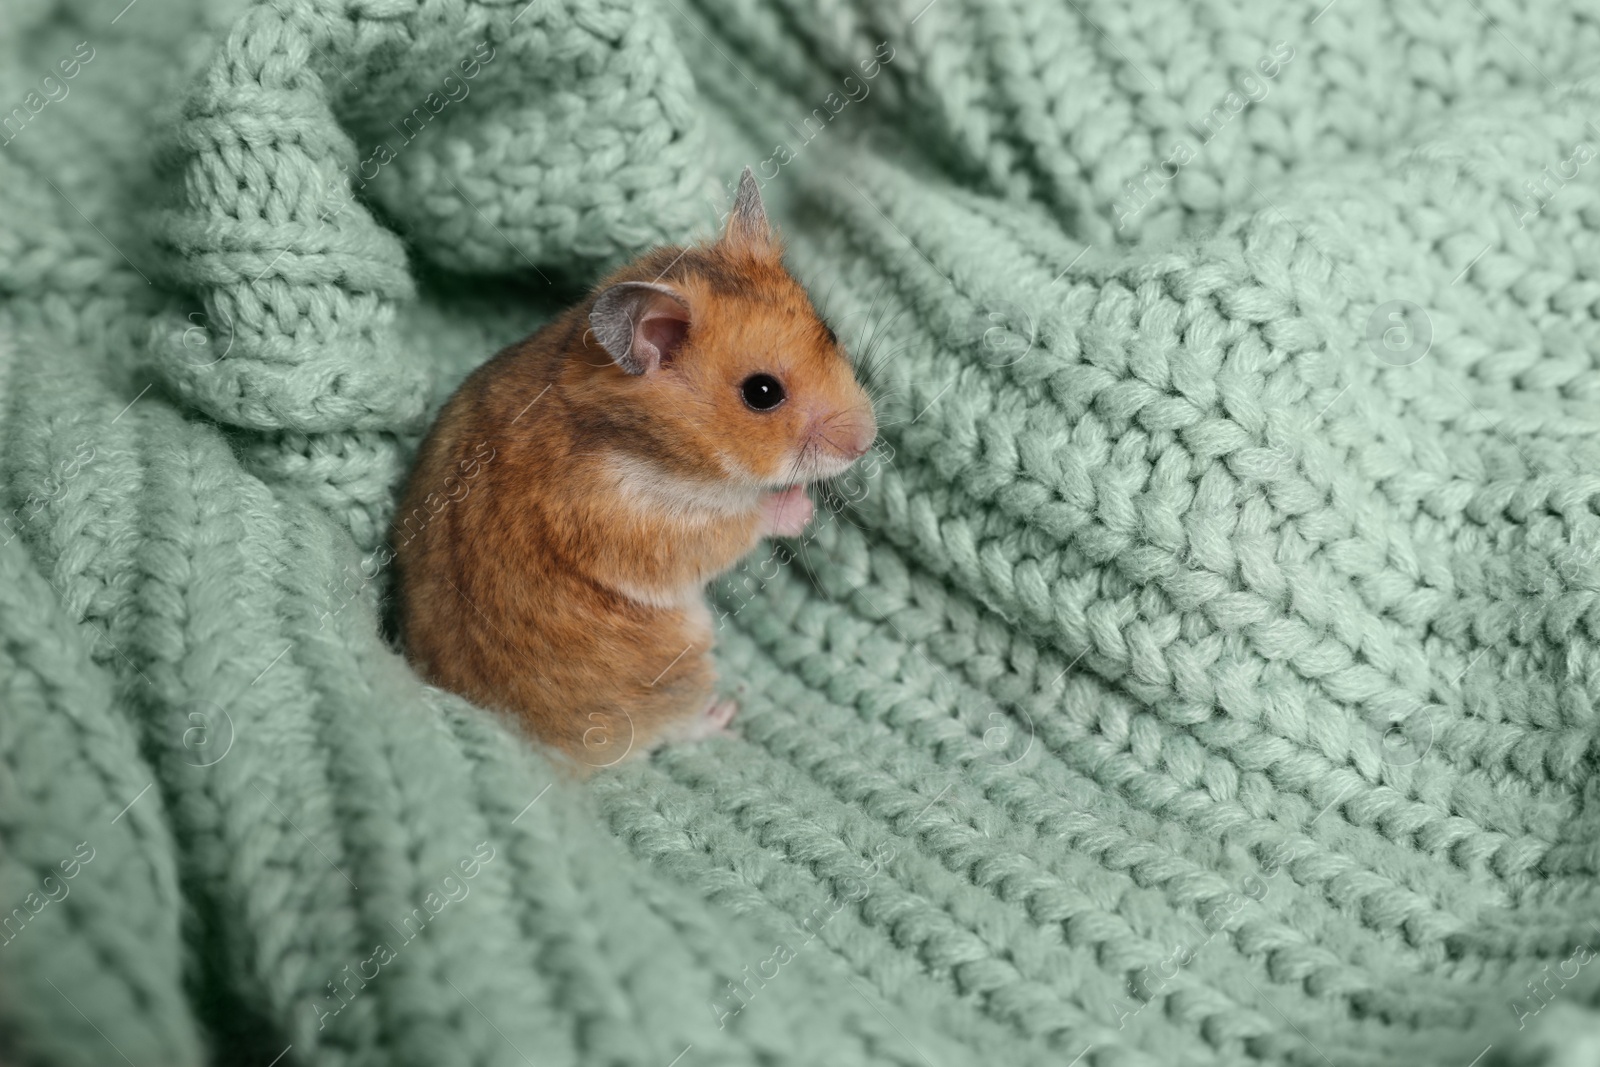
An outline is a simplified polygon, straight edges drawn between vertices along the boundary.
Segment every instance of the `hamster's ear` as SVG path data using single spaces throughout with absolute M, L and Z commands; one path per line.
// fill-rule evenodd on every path
M 646 282 L 624 282 L 609 287 L 598 295 L 589 317 L 594 337 L 621 369 L 632 375 L 639 375 L 671 363 L 689 328 L 689 312 L 686 299 L 670 286 Z
M 761 197 L 758 182 L 748 165 L 743 171 L 722 239 L 724 245 L 745 247 L 758 251 L 771 251 L 773 242 L 773 235 Z

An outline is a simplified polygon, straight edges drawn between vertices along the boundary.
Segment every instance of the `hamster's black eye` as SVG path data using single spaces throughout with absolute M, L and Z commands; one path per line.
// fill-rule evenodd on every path
M 741 393 L 746 404 L 751 408 L 758 411 L 768 411 L 782 403 L 786 395 L 783 385 L 771 374 L 759 373 L 748 377 L 741 385 Z

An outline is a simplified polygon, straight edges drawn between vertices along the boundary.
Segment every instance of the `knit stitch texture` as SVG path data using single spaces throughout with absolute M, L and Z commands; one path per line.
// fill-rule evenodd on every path
M 1591 4 L 1050 0 L 502 0 L 11 0 L 0 30 L 0 1063 L 22 1065 L 919 1065 L 1581 1065 L 1600 1047 L 1600 776 L 1600 16 Z M 759 553 L 715 588 L 721 674 L 740 699 L 739 737 L 665 750 L 574 786 L 499 718 L 419 683 L 385 635 L 386 531 L 418 434 L 467 370 L 567 305 L 607 269 L 653 245 L 709 236 L 741 166 L 755 166 L 797 272 L 850 348 L 869 358 L 883 437 L 805 537 Z

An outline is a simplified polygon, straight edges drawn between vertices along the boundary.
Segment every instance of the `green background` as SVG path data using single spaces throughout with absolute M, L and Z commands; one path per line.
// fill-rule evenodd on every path
M 0 1058 L 8 1064 L 630 1064 L 1482 1064 L 1591 1063 L 1600 821 L 1594 746 L 1600 624 L 1600 20 L 1585 4 L 1148 2 L 614 2 L 11 0 L 0 32 L 0 917 Z M 497 719 L 419 683 L 383 638 L 384 532 L 417 435 L 465 371 L 571 302 L 605 270 L 653 244 L 710 236 L 741 167 L 756 166 L 794 267 L 846 343 L 871 364 L 883 445 L 807 538 L 719 583 L 721 673 L 740 698 L 739 738 L 668 750 L 575 787 Z

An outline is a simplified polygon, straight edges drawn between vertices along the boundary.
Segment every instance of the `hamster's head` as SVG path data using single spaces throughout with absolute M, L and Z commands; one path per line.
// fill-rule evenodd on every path
M 609 425 L 626 440 L 630 457 L 645 459 L 670 474 L 703 482 L 731 482 L 756 490 L 777 490 L 839 475 L 870 448 L 878 431 L 871 401 L 855 375 L 852 362 L 803 289 L 781 262 L 781 248 L 767 220 L 753 173 L 745 169 L 724 236 L 710 246 L 659 250 L 608 279 L 594 297 L 584 344 L 592 372 L 584 390 L 594 405 L 610 405 Z

